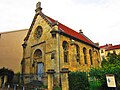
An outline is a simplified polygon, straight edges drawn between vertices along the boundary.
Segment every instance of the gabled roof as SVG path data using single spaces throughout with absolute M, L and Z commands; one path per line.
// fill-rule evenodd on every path
M 120 49 L 120 43 L 119 45 L 115 45 L 110 47 L 106 49 L 106 51 L 111 50 Z
M 59 30 L 65 33 L 78 39 L 89 44 L 97 47 L 95 44 L 96 43 L 94 43 L 82 33 L 79 33 L 68 27 L 64 25 L 59 22 L 58 21 L 58 26 Z M 53 24 L 55 21 L 55 20 L 49 17 L 47 17 Z
M 68 27 L 64 25 L 59 22 L 58 23 L 58 27 L 60 31 L 75 38 L 89 45 L 90 45 L 99 49 L 100 48 L 96 46 L 95 43 L 94 43 L 82 33 L 79 33 Z M 27 35 L 24 40 L 25 41 L 27 41 L 31 32 L 36 19 L 39 14 L 50 26 L 51 27 L 52 27 L 52 23 L 57 22 L 55 20 L 45 15 L 41 12 L 37 14 L 35 14 L 34 18 L 30 27 Z

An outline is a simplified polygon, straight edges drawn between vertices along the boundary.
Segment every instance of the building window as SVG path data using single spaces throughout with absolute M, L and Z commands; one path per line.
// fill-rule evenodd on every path
M 78 45 L 76 45 L 76 61 L 79 62 L 80 62 L 80 49 Z
M 92 50 L 89 50 L 90 59 L 91 65 L 93 65 L 92 56 Z
M 102 51 L 101 49 L 101 53 L 104 53 L 103 49 Z
M 36 60 L 42 58 L 42 51 L 39 49 L 37 49 L 34 53 L 34 57 L 33 55 L 34 60 Z
M 63 48 L 64 60 L 65 63 L 68 63 L 68 43 L 65 41 L 64 40 L 62 46 Z
M 56 52 L 54 50 L 51 54 L 51 59 L 55 59 L 55 56 Z
M 116 52 L 117 51 L 113 50 L 113 54 L 116 54 Z
M 67 63 L 68 61 L 68 51 L 64 51 L 64 62 Z
M 84 63 L 87 64 L 87 57 L 86 52 L 86 48 L 84 46 L 83 50 L 84 58 Z
M 110 54 L 110 51 L 108 51 L 107 56 L 111 55 Z
M 105 58 L 105 56 L 102 56 L 102 60 L 106 59 Z

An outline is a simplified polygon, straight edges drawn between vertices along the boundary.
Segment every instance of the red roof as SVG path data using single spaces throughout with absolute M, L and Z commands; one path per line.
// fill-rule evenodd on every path
M 64 25 L 59 22 L 58 23 L 58 27 L 60 31 L 75 38 L 80 40 L 88 44 L 97 48 L 98 48 L 93 42 L 82 33 L 79 33 L 68 27 Z M 38 15 L 41 15 L 45 20 L 48 24 L 52 26 L 52 23 L 57 22 L 55 20 L 47 16 L 42 13 L 38 14 L 37 13 L 34 17 L 34 18 L 30 27 L 27 35 L 24 40 L 25 41 L 27 41 L 29 37 L 31 32 L 36 19 Z
M 85 42 L 95 46 L 93 42 L 84 35 L 75 31 L 72 29 L 58 22 L 58 24 L 59 30 L 64 31 L 64 33 L 65 33 L 72 36 Z M 48 19 L 53 23 L 56 21 L 51 18 L 49 16 Z M 63 30 L 61 30 L 61 29 L 62 29 Z
M 104 48 L 108 45 L 102 45 L 104 46 L 100 46 L 100 48 Z
M 120 43 L 119 45 L 115 45 L 108 48 L 105 50 L 108 51 L 109 50 L 120 49 Z
M 99 47 L 100 48 L 106 48 L 104 49 L 111 47 L 113 45 L 111 44 L 107 44 Z

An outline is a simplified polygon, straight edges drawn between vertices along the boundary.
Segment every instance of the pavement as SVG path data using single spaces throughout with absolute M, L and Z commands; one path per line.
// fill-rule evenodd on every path
M 8 88 L 10 89 L 4 88 L 2 89 L 1 87 L 0 90 L 14 90 L 14 88 Z M 23 90 L 21 89 L 15 89 L 18 90 Z

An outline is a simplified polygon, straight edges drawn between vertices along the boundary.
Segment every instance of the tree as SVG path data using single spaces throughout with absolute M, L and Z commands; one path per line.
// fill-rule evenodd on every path
M 94 76 L 96 79 L 100 80 L 101 83 L 105 86 L 107 86 L 106 79 L 106 74 L 114 74 L 115 76 L 116 81 L 118 86 L 120 86 L 120 53 L 118 56 L 115 52 L 113 53 L 108 53 L 107 57 L 105 60 L 104 58 L 101 64 L 102 67 L 100 68 L 92 68 L 90 71 L 90 76 Z
M 0 74 L 1 80 L 2 84 L 1 82 L 1 87 L 5 85 L 3 84 L 10 84 L 14 77 L 14 72 L 11 70 L 9 70 L 4 67 L 0 69 Z M 6 75 L 7 77 L 7 81 L 5 82 L 4 80 Z

